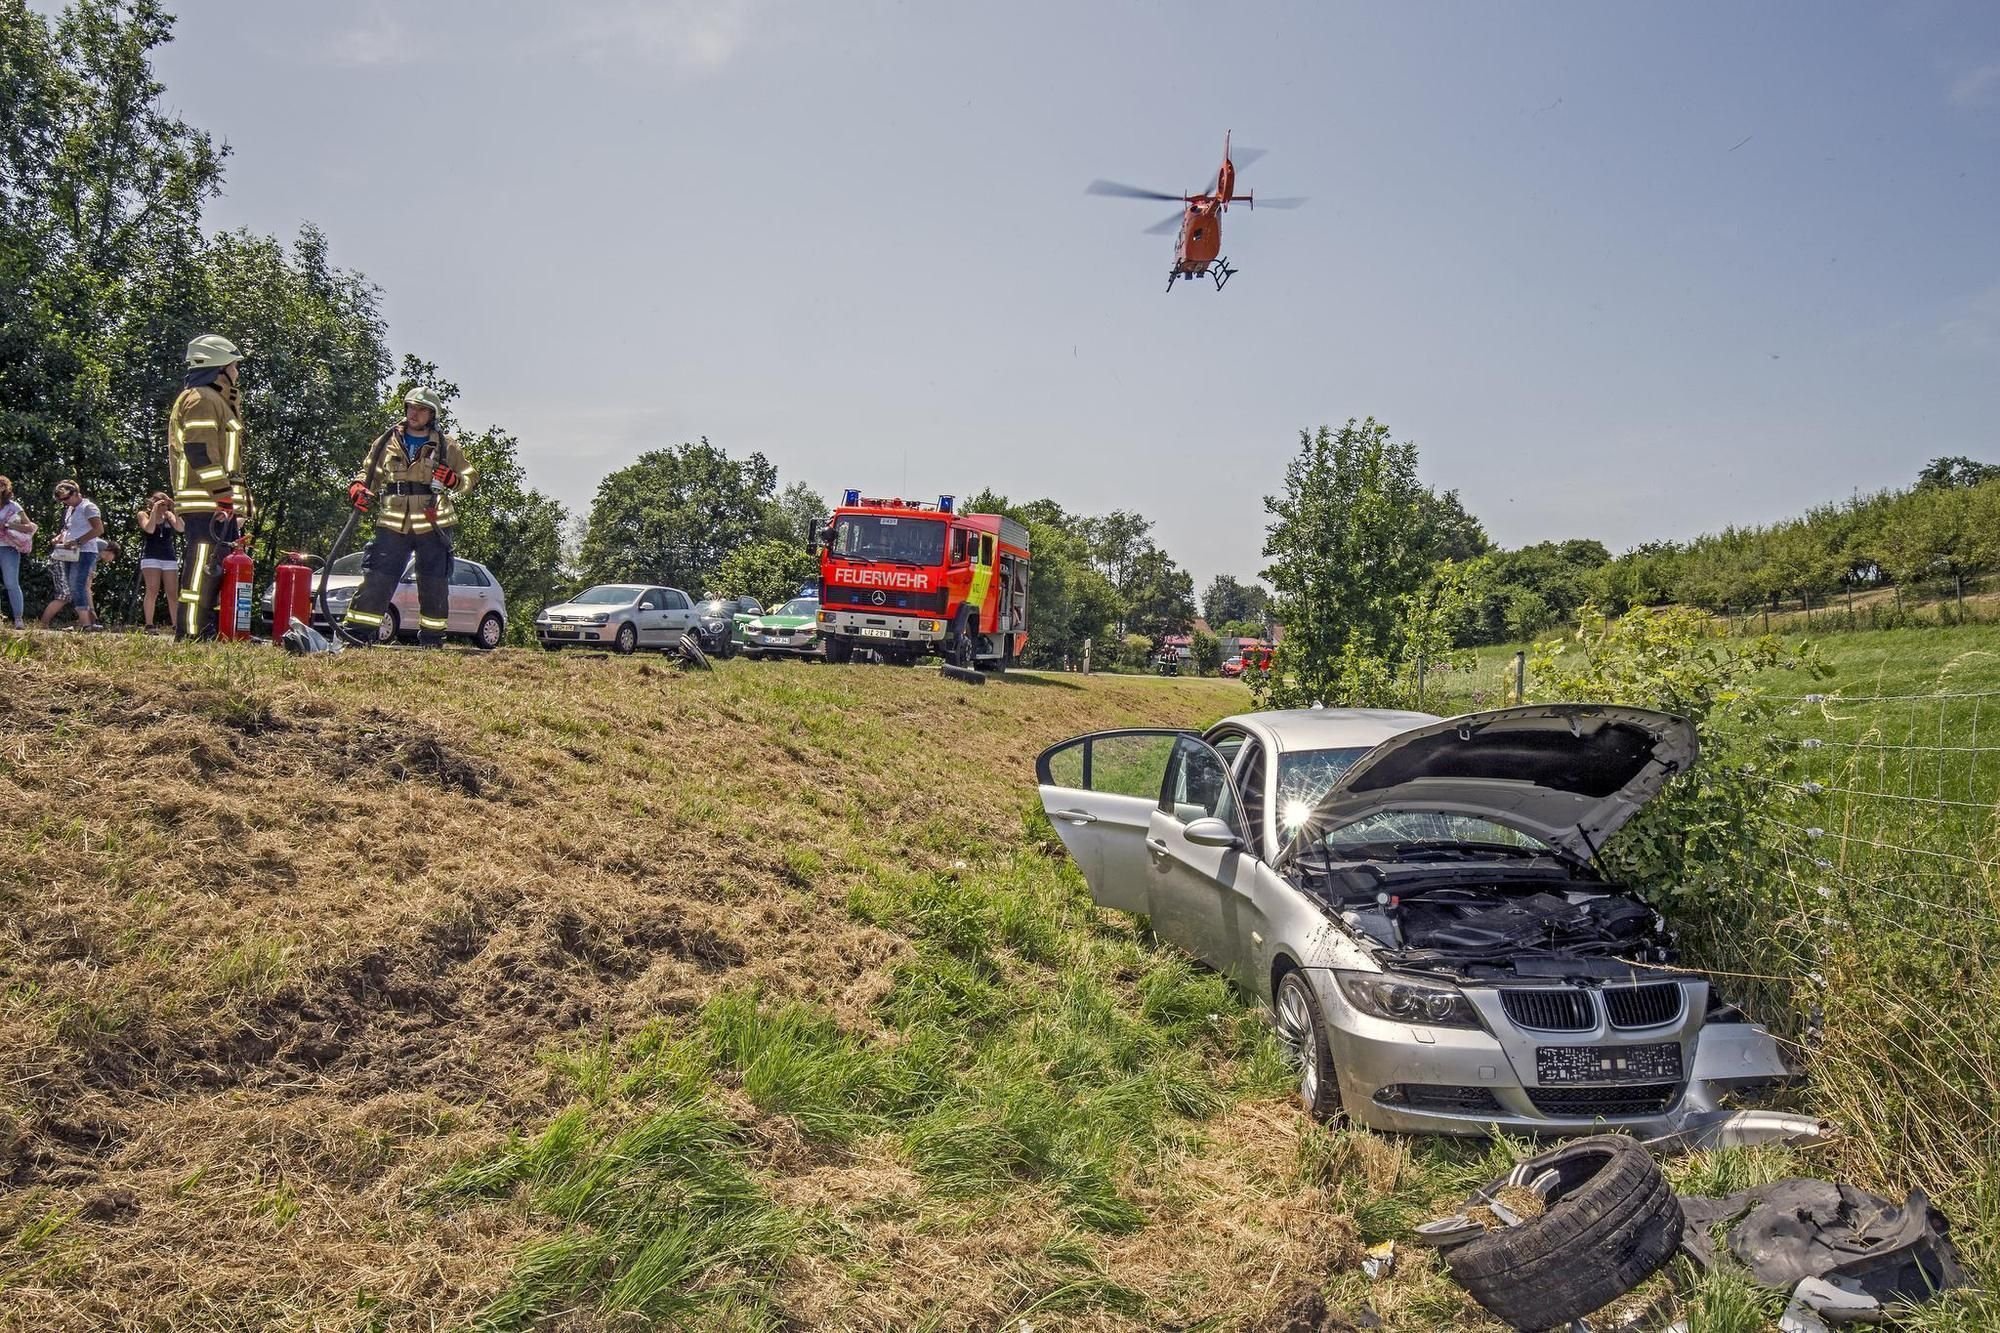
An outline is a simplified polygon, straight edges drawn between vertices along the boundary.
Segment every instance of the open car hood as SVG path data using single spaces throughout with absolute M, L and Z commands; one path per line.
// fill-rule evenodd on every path
M 1595 704 L 1555 704 L 1518 707 L 1465 715 L 1420 727 L 1381 743 L 1349 768 L 1326 794 L 1285 851 L 1287 861 L 1336 828 L 1382 812 L 1453 812 L 1480 816 L 1535 837 L 1579 859 L 1587 859 L 1671 779 L 1694 764 L 1698 749 L 1694 726 L 1683 718 L 1654 710 Z

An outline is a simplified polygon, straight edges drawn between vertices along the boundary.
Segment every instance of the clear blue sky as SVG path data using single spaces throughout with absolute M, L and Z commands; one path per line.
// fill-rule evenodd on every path
M 533 483 L 584 508 L 602 475 L 648 448 L 702 435 L 822 489 L 1046 495 L 1083 512 L 1136 507 L 1196 578 L 1260 568 L 1264 495 L 1278 488 L 1299 428 L 1371 413 L 1420 445 L 1427 481 L 1456 489 L 1502 543 L 1593 535 L 1617 550 L 1907 481 L 1931 455 L 2000 456 L 2000 10 L 1992 3 L 1520 4 L 760 3 L 756 0 L 238 4 L 185 0 L 178 39 L 159 61 L 171 104 L 234 148 L 214 223 L 290 235 L 307 219 L 327 229 L 337 260 L 382 284 L 394 347 L 434 358 L 464 389 L 464 416 L 518 432 Z M 1099 175 L 1173 191 L 1205 184 L 1226 130 L 1268 152 L 1242 184 L 1312 201 L 1298 212 L 1230 212 L 1223 248 L 1241 270 L 1226 291 L 1164 284 L 1172 239 L 1140 235 L 1166 207 L 1083 195 Z

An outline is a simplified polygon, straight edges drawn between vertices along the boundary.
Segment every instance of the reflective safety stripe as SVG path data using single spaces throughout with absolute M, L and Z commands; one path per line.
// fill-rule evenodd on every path
M 227 476 L 228 470 L 223 467 L 211 467 L 198 470 L 197 477 L 205 481 L 221 480 Z
M 225 467 L 227 471 L 237 471 L 240 433 L 240 424 L 233 420 L 228 423 L 225 450 Z
M 210 546 L 206 544 L 196 545 L 194 561 L 187 587 L 181 595 L 181 601 L 187 609 L 184 631 L 191 636 L 199 630 L 200 603 L 210 554 Z
M 442 630 L 448 628 L 448 620 L 444 618 L 434 618 L 420 615 L 419 620 L 420 628 Z
M 179 423 L 179 428 L 184 434 L 188 429 L 203 428 L 214 428 L 219 424 L 215 419 L 209 418 L 202 419 L 187 419 Z
M 374 627 L 383 623 L 385 617 L 381 614 L 363 612 L 350 608 L 343 617 L 344 622 Z

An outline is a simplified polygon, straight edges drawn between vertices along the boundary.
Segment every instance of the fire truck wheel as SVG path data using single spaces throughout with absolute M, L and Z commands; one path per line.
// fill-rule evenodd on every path
M 825 640 L 824 649 L 826 660 L 831 663 L 840 664 L 851 662 L 853 654 L 853 645 L 847 638 L 836 636 L 830 636 Z

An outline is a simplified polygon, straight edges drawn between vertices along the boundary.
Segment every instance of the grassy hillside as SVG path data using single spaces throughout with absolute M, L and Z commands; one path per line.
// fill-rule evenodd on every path
M 1382 1283 L 1358 1272 L 1361 1246 L 1394 1237 L 1502 1166 L 1514 1147 L 1327 1131 L 1300 1119 L 1264 1025 L 1215 979 L 1154 946 L 1129 918 L 1093 909 L 1032 798 L 1031 756 L 1046 742 L 1100 726 L 1206 722 L 1246 702 L 1232 682 L 1020 677 L 972 690 L 925 672 L 738 663 L 698 676 L 653 659 L 386 653 L 313 661 L 123 637 L 28 636 L 0 656 L 0 1047 L 0 1328 L 627 1328 L 1274 1328 L 1304 1289 L 1395 1330 L 1492 1328 L 1419 1249 Z M 1771 1303 L 1681 1274 L 1705 1329 L 1768 1329 Z M 1676 1174 L 1718 1187 L 1813 1165 L 1763 1150 L 1687 1160 Z
M 925 673 L 734 662 L 712 676 L 684 675 L 659 660 L 380 654 L 328 662 L 118 637 L 39 636 L 7 641 L 0 684 L 0 1215 L 0 1322 L 12 1327 L 433 1327 L 467 1320 L 612 1327 L 637 1314 L 707 1326 L 982 1327 L 1030 1310 L 1037 1325 L 1132 1326 L 1250 1312 L 1281 1301 L 1291 1280 L 1351 1266 L 1355 1215 L 1303 1168 L 1270 1039 L 1214 979 L 1142 944 L 1129 920 L 1096 913 L 1032 805 L 1030 758 L 1046 742 L 1102 725 L 1205 722 L 1241 704 L 1241 687 L 1221 683 L 1023 678 L 972 690 Z M 1394 1181 L 1408 1155 L 1373 1144 L 1353 1148 Z

